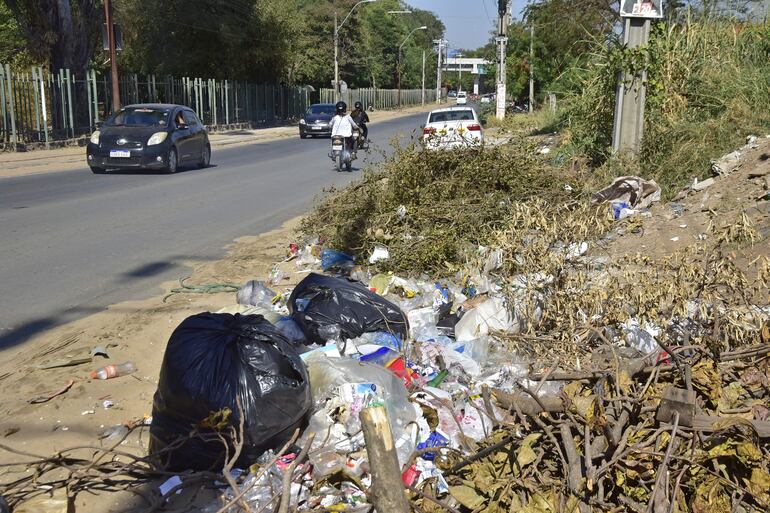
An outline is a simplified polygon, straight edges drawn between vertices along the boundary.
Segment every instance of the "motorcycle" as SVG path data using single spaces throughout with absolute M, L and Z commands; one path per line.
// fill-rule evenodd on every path
M 335 162 L 335 167 L 338 172 L 341 172 L 344 166 L 346 171 L 352 171 L 352 161 L 357 158 L 357 151 L 361 136 L 359 130 L 354 130 L 352 137 L 347 139 L 341 136 L 333 136 L 331 142 L 331 151 L 328 156 Z

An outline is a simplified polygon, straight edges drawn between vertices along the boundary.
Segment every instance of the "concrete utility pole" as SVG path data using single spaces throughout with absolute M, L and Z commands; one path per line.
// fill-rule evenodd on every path
M 534 20 L 531 20 L 530 25 L 530 41 L 529 84 L 529 111 L 531 114 L 534 110 L 534 94 L 535 96 L 534 87 L 534 39 L 535 35 L 534 26 Z
M 437 45 L 437 71 L 436 94 L 436 103 L 441 103 L 442 83 L 442 61 L 443 51 L 447 41 L 443 39 L 439 39 L 432 42 Z
M 457 88 L 458 93 L 462 91 L 462 63 L 458 63 L 457 61 L 462 58 L 462 54 L 459 53 L 455 55 L 455 60 L 458 65 L 459 76 L 458 81 L 458 90 Z
M 426 100 L 425 77 L 426 54 L 425 50 L 423 50 L 422 55 L 422 86 L 421 99 L 421 103 L 424 107 Z
M 498 0 L 498 36 L 496 39 L 498 46 L 498 59 L 496 87 L 496 118 L 502 121 L 505 117 L 506 110 L 507 88 L 506 50 L 508 23 L 509 25 L 508 0 Z
M 105 0 L 104 3 L 106 28 L 108 40 L 111 70 L 112 107 L 113 112 L 120 110 L 120 95 L 117 62 L 116 40 L 113 22 L 111 0 Z
M 647 71 L 643 70 L 640 74 L 635 75 L 624 71 L 620 73 L 620 79 L 617 86 L 616 107 L 613 138 L 613 151 L 618 152 L 625 152 L 636 153 L 639 149 L 642 140 L 646 91 Z M 625 47 L 634 48 L 646 45 L 649 40 L 651 24 L 650 20 L 635 18 L 626 18 L 623 42 Z

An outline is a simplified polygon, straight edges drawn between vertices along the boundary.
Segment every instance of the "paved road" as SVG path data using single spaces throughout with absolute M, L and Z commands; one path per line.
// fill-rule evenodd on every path
M 132 173 L 93 175 L 88 168 L 0 180 L 0 350 L 9 348 L 46 329 L 98 311 L 116 302 L 150 296 L 159 292 L 159 283 L 185 275 L 184 263 L 222 257 L 224 246 L 239 236 L 255 235 L 277 227 L 287 220 L 306 211 L 325 186 L 338 185 L 360 176 L 360 172 L 335 173 L 327 156 L 329 139 L 300 140 L 296 138 L 219 150 L 212 155 L 213 167 L 203 170 L 187 170 L 175 175 Z M 370 134 L 376 144 L 386 148 L 394 134 L 407 140 L 425 118 L 419 114 L 371 125 Z M 364 167 L 361 159 L 355 163 Z

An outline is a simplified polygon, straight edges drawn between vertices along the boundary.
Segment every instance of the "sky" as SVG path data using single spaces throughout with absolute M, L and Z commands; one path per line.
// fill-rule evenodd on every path
M 491 30 L 496 26 L 497 10 L 497 0 L 406 0 L 406 3 L 413 7 L 434 12 L 443 22 L 446 27 L 446 35 L 450 48 L 474 49 L 484 45 L 488 42 Z M 523 8 L 526 4 L 526 0 L 511 0 L 513 17 L 518 18 Z

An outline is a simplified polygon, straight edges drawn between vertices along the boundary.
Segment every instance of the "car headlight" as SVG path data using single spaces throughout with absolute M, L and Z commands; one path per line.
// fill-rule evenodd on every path
M 306 120 L 304 119 L 300 119 L 299 123 L 300 125 L 304 125 L 306 124 Z
M 93 132 L 90 138 L 90 142 L 97 145 L 99 144 L 100 132 L 99 130 Z
M 147 144 L 148 146 L 155 145 L 159 144 L 165 141 L 167 137 L 167 132 L 156 132 L 149 139 Z

